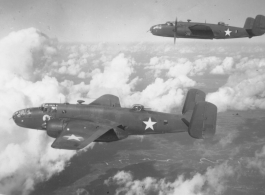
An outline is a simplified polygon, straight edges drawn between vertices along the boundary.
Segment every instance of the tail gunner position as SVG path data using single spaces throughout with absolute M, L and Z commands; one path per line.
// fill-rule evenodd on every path
M 21 127 L 41 130 L 45 130 L 50 137 L 56 138 L 51 147 L 60 149 L 77 150 L 83 148 L 92 142 L 109 142 L 116 141 L 127 138 L 130 135 L 139 135 L 156 134 L 171 133 L 188 132 L 191 137 L 198 139 L 210 137 L 215 134 L 216 127 L 217 107 L 213 104 L 205 101 L 205 93 L 196 89 L 189 89 L 181 115 L 171 114 L 151 111 L 138 104 L 134 105 L 132 108 L 121 108 L 119 98 L 113 95 L 104 95 L 87 105 L 81 103 L 85 102 L 79 99 L 78 104 L 72 104 L 66 103 L 62 104 L 52 103 L 46 103 L 39 107 L 29 108 L 14 112 L 13 119 L 16 124 Z

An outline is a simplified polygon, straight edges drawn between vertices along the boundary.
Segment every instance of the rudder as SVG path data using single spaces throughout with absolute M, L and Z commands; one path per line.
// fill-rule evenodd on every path
M 253 27 L 252 28 L 252 32 L 255 36 L 259 36 L 264 34 L 265 32 L 265 16 L 261 15 L 257 15 L 254 21 Z
M 199 102 L 205 101 L 206 94 L 202 91 L 197 89 L 190 89 L 187 94 L 183 108 L 182 113 L 183 114 L 187 113 L 189 111 L 193 110 L 196 104 Z
M 254 22 L 255 19 L 250 17 L 248 17 L 245 22 L 244 27 L 244 29 L 252 29 Z
M 188 132 L 191 137 L 198 139 L 208 138 L 213 136 L 215 134 L 216 128 L 217 112 L 217 108 L 214 104 L 207 102 L 203 101 L 205 102 L 201 102 L 197 103 L 194 109 L 188 128 Z

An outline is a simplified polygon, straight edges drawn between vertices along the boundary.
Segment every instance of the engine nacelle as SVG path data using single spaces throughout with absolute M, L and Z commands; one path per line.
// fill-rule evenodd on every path
M 50 119 L 52 120 L 48 121 L 46 131 L 47 131 L 47 135 L 51 136 L 49 137 L 57 138 L 63 130 L 66 124 L 64 120 L 56 119 Z

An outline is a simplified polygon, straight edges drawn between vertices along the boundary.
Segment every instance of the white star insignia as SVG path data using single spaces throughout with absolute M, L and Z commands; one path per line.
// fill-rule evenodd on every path
M 150 116 L 148 121 L 144 121 L 142 122 L 146 124 L 145 130 L 147 130 L 149 128 L 153 130 L 154 130 L 154 129 L 153 125 L 157 123 L 158 122 L 154 122 L 150 119 L 152 118 Z
M 65 136 L 62 137 L 67 138 L 67 140 L 71 140 L 82 141 L 85 139 L 82 137 L 75 136 L 74 134 Z
M 229 28 L 225 31 L 223 32 L 225 32 L 225 36 L 227 36 L 228 35 L 229 37 L 232 31 L 229 30 Z

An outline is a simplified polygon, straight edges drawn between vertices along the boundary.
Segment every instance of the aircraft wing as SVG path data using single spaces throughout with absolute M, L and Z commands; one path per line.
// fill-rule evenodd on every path
M 113 95 L 107 94 L 105 95 L 104 95 L 100 97 L 94 101 L 89 104 L 90 105 L 99 105 L 103 106 L 116 107 L 121 107 L 120 102 L 118 97 Z
M 83 121 L 76 120 L 78 121 L 70 121 L 66 126 L 59 136 L 56 139 L 51 146 L 51 147 L 60 149 L 77 150 L 81 149 L 85 147 L 92 142 L 113 128 L 113 126 L 102 124 L 97 123 L 93 122 Z
M 189 28 L 192 33 L 192 35 L 204 38 L 213 38 L 214 36 L 214 34 L 212 30 L 209 26 L 205 25 L 198 24 L 194 25 L 189 27 Z

